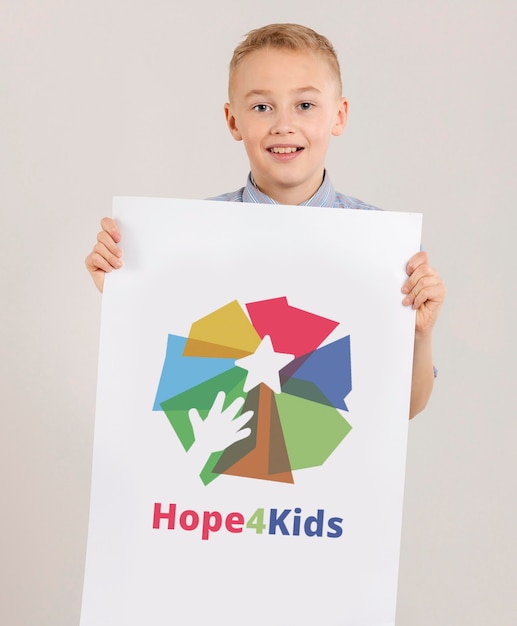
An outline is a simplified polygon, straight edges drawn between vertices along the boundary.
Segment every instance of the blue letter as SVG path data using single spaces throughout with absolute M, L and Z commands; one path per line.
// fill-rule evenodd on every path
M 343 518 L 334 517 L 329 519 L 328 524 L 329 528 L 335 532 L 327 532 L 327 537 L 336 538 L 340 537 L 343 533 L 343 528 L 342 530 L 341 523 L 343 522 Z
M 324 510 L 318 508 L 317 516 L 311 516 L 307 517 L 304 525 L 304 529 L 307 536 L 315 536 L 322 537 L 323 531 L 323 524 Z M 316 525 L 315 529 L 311 528 L 314 522 Z
M 289 514 L 291 510 L 286 508 L 277 518 L 277 509 L 270 509 L 270 517 L 269 534 L 276 534 L 276 528 L 277 526 L 283 535 L 290 535 L 285 525 L 284 520 Z

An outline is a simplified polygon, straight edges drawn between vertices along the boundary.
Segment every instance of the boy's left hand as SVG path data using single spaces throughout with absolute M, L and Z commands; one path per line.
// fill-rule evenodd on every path
M 416 311 L 416 323 L 415 328 L 416 332 L 424 334 L 432 331 L 446 294 L 445 285 L 435 269 L 428 264 L 428 254 L 422 251 L 412 256 L 406 267 L 406 271 L 409 277 L 402 287 L 402 293 L 407 294 L 403 301 L 404 306 L 412 306 Z

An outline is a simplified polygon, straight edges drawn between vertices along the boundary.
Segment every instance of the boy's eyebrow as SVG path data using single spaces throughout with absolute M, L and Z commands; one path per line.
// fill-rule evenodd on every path
M 255 96 L 268 96 L 272 94 L 272 90 L 264 89 L 252 89 L 243 97 L 248 98 Z M 321 90 L 313 86 L 307 86 L 299 88 L 293 90 L 293 93 L 299 94 L 309 92 L 316 92 L 321 93 Z

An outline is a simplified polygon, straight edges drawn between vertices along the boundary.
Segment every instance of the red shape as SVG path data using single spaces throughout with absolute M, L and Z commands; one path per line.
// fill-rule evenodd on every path
M 246 304 L 247 309 L 253 326 L 261 338 L 267 335 L 271 337 L 273 347 L 276 352 L 287 353 L 299 357 L 315 350 L 324 340 L 340 323 L 288 305 L 286 296 Z

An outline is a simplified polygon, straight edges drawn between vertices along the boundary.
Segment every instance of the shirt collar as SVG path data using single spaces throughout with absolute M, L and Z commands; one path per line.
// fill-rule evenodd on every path
M 334 207 L 336 199 L 336 193 L 328 175 L 325 169 L 322 183 L 313 196 L 299 205 L 302 206 Z M 256 185 L 250 171 L 246 185 L 243 190 L 243 202 L 267 204 L 279 204 L 260 190 Z

